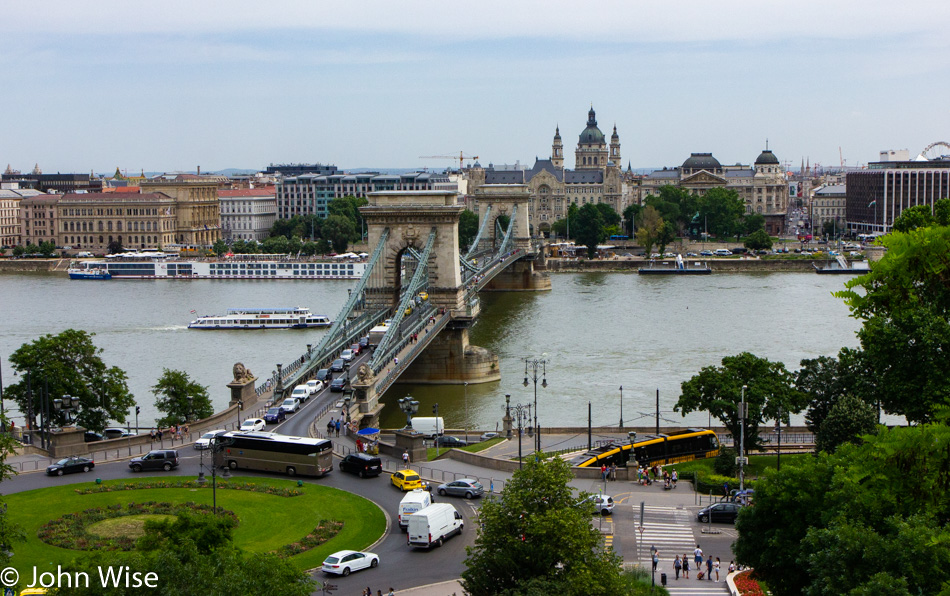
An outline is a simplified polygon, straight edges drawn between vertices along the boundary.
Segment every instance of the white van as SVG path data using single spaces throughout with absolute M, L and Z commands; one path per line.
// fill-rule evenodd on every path
M 433 545 L 441 546 L 445 540 L 455 534 L 460 534 L 463 529 L 463 520 L 461 515 L 452 505 L 445 503 L 436 503 L 418 511 L 409 516 L 408 537 L 408 545 L 414 547 L 429 548 Z
M 401 530 L 405 531 L 409 524 L 409 517 L 416 512 L 427 507 L 432 504 L 432 499 L 430 493 L 421 489 L 414 489 L 405 495 L 399 504 L 398 509 L 398 523 Z
M 714 254 L 717 256 L 731 256 L 734 254 L 731 250 L 723 248 L 718 248 L 720 249 L 715 250 Z
M 412 417 L 412 426 L 413 430 L 420 433 L 429 438 L 440 436 L 444 433 L 444 421 L 442 417 Z
M 290 397 L 297 399 L 298 401 L 302 403 L 308 400 L 310 396 L 310 388 L 306 385 L 297 385 L 293 390 Z

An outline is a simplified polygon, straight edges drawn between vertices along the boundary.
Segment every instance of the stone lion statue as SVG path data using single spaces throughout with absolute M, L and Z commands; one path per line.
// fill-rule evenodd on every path
M 234 382 L 245 382 L 251 380 L 255 378 L 251 371 L 244 366 L 243 363 L 238 362 L 234 364 L 233 369 Z
M 357 371 L 357 376 L 360 383 L 366 383 L 372 380 L 373 376 L 372 369 L 365 363 L 360 365 Z

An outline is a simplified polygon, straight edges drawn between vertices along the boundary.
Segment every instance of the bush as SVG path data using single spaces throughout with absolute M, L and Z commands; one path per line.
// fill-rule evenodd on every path
M 713 469 L 718 475 L 733 477 L 737 476 L 738 472 L 738 468 L 735 462 L 736 461 L 737 453 L 734 448 L 723 447 L 714 461 Z

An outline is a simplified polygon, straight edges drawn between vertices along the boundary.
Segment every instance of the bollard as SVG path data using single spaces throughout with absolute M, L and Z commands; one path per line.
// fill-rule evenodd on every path
M 101 485 L 102 484 L 102 480 L 101 478 L 97 478 L 96 477 L 95 482 L 97 485 Z

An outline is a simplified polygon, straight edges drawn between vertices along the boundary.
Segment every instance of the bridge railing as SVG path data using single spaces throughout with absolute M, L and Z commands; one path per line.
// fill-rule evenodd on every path
M 391 386 L 403 371 L 428 345 L 427 337 L 437 335 L 447 324 L 451 319 L 450 313 L 443 314 L 436 317 L 433 327 L 429 328 L 424 334 L 422 342 L 415 342 L 409 352 L 403 355 L 402 359 L 399 364 L 395 366 L 378 380 L 376 384 L 376 392 L 379 397 Z M 423 324 L 407 334 L 410 337 L 406 337 L 400 342 L 399 347 L 394 353 L 397 353 L 411 342 L 411 335 L 426 328 L 423 320 Z

